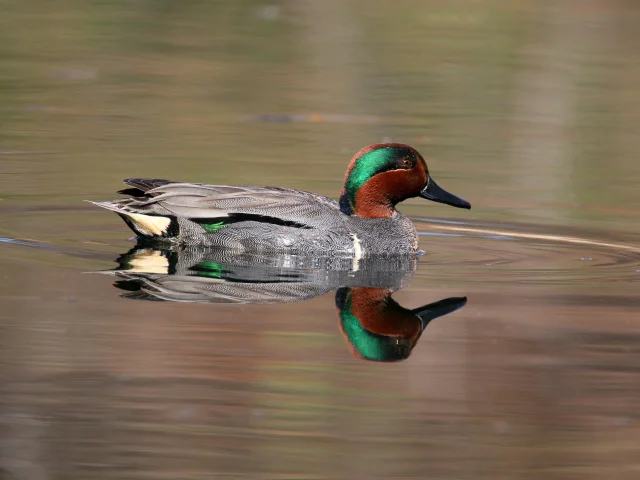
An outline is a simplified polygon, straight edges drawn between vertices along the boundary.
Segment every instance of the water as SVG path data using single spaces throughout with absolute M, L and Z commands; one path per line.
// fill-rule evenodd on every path
M 555 5 L 493 1 L 420 2 L 344 1 L 223 2 L 121 1 L 52 4 L 38 1 L 3 3 L 0 19 L 0 358 L 0 477 L 10 479 L 83 478 L 369 478 L 616 478 L 637 478 L 640 428 L 638 365 L 640 250 L 637 192 L 640 176 L 638 33 L 639 10 L 629 2 L 573 1 Z M 349 157 L 365 144 L 389 140 L 409 143 L 423 153 L 438 184 L 473 203 L 470 213 L 415 199 L 402 204 L 401 210 L 415 219 L 424 253 L 414 265 L 352 265 L 342 270 L 289 258 L 247 268 L 247 259 L 209 258 L 203 279 L 250 279 L 261 304 L 132 300 L 141 283 L 169 263 L 170 254 L 152 251 L 135 279 L 91 272 L 119 269 L 132 248 L 131 233 L 118 217 L 81 201 L 112 199 L 126 177 L 145 176 L 211 183 L 274 185 L 310 190 L 337 198 Z M 388 349 L 402 357 L 391 363 L 360 359 L 342 317 L 347 299 L 366 293 L 383 302 L 391 289 L 399 308 L 414 309 L 450 298 L 450 312 L 433 320 L 416 339 L 417 323 L 408 320 L 402 337 Z M 399 328 L 383 316 L 376 328 Z

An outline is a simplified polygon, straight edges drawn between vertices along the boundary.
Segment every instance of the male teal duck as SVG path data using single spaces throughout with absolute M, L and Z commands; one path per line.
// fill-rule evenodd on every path
M 123 180 L 130 188 L 117 192 L 132 197 L 112 202 L 92 202 L 99 206 L 116 212 L 139 237 L 147 240 L 232 249 L 239 252 L 342 255 L 358 258 L 374 255 L 392 255 L 416 253 L 418 249 L 418 235 L 412 222 L 394 207 L 408 198 L 419 197 L 460 208 L 471 209 L 468 202 L 443 190 L 430 176 L 425 160 L 414 148 L 397 142 L 369 145 L 357 152 L 350 162 L 339 201 L 308 192 L 282 188 L 215 185 L 176 182 L 167 180 L 134 178 Z

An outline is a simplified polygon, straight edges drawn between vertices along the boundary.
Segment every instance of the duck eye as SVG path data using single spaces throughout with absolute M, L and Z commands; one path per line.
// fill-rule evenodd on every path
M 410 159 L 405 157 L 400 160 L 399 163 L 400 168 L 407 169 L 411 168 L 412 163 Z

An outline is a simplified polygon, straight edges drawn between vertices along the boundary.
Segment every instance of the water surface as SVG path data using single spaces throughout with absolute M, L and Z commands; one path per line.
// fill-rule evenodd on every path
M 639 348 L 640 229 L 637 195 L 640 173 L 638 26 L 640 11 L 630 2 L 517 3 L 497 1 L 421 2 L 343 1 L 219 2 L 125 1 L 95 2 L 5 2 L 0 20 L 0 235 L 0 426 L 1 478 L 309 478 L 577 478 L 637 478 L 640 469 Z M 366 361 L 356 355 L 341 330 L 334 289 L 294 303 L 246 304 L 140 301 L 122 297 L 111 275 L 86 273 L 117 268 L 116 260 L 134 246 L 121 219 L 81 201 L 111 199 L 125 177 L 144 176 L 211 183 L 274 185 L 310 190 L 337 198 L 349 157 L 365 144 L 389 140 L 410 143 L 424 155 L 438 184 L 473 203 L 470 213 L 415 199 L 404 203 L 400 209 L 416 220 L 425 253 L 392 299 L 409 310 L 448 298 L 467 297 L 466 306 L 430 322 L 406 359 L 391 363 Z

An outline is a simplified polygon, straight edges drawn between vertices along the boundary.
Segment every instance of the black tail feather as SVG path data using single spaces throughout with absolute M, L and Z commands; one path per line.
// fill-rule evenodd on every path
M 150 196 L 146 195 L 144 191 L 137 188 L 130 188 L 126 189 L 120 190 L 117 193 L 128 196 L 133 197 L 139 198 L 144 197 L 148 197 Z
M 163 179 L 156 179 L 134 178 L 128 178 L 123 180 L 124 183 L 143 193 L 145 193 L 154 188 L 171 183 L 176 183 L 171 181 Z

